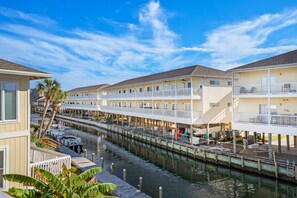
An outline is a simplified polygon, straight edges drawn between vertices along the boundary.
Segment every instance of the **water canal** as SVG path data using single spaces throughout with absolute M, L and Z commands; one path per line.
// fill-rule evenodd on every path
M 283 197 L 290 198 L 297 197 L 297 189 L 296 185 L 252 174 L 239 172 L 239 171 L 195 160 L 176 154 L 142 143 L 135 141 L 116 135 L 106 135 L 88 128 L 71 125 L 76 130 L 67 130 L 66 133 L 80 137 L 88 151 L 88 158 L 91 159 L 91 153 L 95 153 L 95 161 L 99 166 L 101 163 L 100 157 L 104 157 L 104 168 L 110 171 L 110 164 L 114 162 L 115 166 L 114 174 L 122 179 L 122 170 L 127 169 L 127 182 L 137 188 L 138 187 L 139 177 L 143 177 L 143 182 L 142 191 L 153 197 L 158 197 L 158 190 L 159 186 L 163 186 L 163 198 L 170 198 L 207 197 L 215 198 L 232 197 L 246 197 L 250 198 L 257 197 Z

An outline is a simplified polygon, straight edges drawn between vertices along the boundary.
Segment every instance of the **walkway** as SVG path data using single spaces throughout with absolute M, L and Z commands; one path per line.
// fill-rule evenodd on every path
M 150 196 L 146 195 L 146 194 L 139 191 L 139 190 L 127 183 L 115 176 L 111 174 L 107 171 L 105 170 L 101 170 L 103 171 L 95 175 L 98 180 L 99 181 L 103 183 L 112 183 L 116 185 L 117 187 L 115 191 L 114 192 L 115 195 L 122 198 L 132 198 L 130 197 L 137 198 L 150 198 Z M 60 152 L 65 153 L 71 156 L 72 164 L 78 168 L 79 170 L 84 171 L 97 166 L 96 164 L 85 158 L 76 153 L 68 148 L 64 146 L 61 146 L 59 150 Z

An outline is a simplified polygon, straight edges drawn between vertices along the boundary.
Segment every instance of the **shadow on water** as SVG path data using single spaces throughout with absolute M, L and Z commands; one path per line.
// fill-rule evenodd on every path
M 87 128 L 72 125 L 72 127 L 80 130 L 67 130 L 67 133 L 80 137 L 88 151 L 88 158 L 91 159 L 91 154 L 95 152 L 95 163 L 101 165 L 100 157 L 104 157 L 104 168 L 110 171 L 110 164 L 114 162 L 115 166 L 114 174 L 122 179 L 122 170 L 126 168 L 127 174 L 127 182 L 137 188 L 138 187 L 139 177 L 143 177 L 143 182 L 142 191 L 153 197 L 158 197 L 158 190 L 159 186 L 163 186 L 163 197 L 169 198 L 208 197 L 214 198 L 233 197 L 244 197 L 248 198 L 259 197 L 285 197 L 289 198 L 297 197 L 297 190 L 296 185 L 275 180 L 253 174 L 239 172 L 233 169 L 229 169 L 225 167 L 209 164 L 166 151 L 140 142 L 125 138 L 119 135 L 111 134 L 105 135 L 97 131 Z

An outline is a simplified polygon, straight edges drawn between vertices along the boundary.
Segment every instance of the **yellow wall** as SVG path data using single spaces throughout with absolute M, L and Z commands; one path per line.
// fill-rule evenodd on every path
M 0 147 L 5 146 L 9 147 L 8 148 L 8 169 L 9 173 L 19 174 L 26 175 L 28 174 L 28 140 L 29 136 L 25 136 L 21 137 L 3 139 L 0 139 Z M 21 187 L 18 183 L 14 183 L 10 182 L 7 187 Z
M 20 109 L 19 114 L 20 112 L 20 118 L 19 122 L 10 122 L 0 123 L 0 133 L 2 132 L 6 132 L 23 131 L 28 129 L 28 92 L 29 86 L 28 88 L 29 78 L 27 77 L 16 76 L 8 75 L 0 75 L 0 80 L 16 80 L 20 82 L 19 101 L 20 101 L 19 106 L 20 104 Z
M 279 82 L 297 82 L 297 66 L 293 68 L 271 69 L 271 75 L 274 75 L 276 77 L 276 81 Z

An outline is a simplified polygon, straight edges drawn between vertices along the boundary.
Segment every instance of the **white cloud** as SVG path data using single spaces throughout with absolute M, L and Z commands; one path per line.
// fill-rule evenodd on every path
M 43 25 L 52 25 L 57 23 L 51 19 L 47 17 L 41 16 L 39 15 L 26 13 L 16 10 L 4 7 L 0 7 L 0 15 L 2 15 L 12 19 L 19 19 L 35 23 Z
M 206 51 L 210 52 L 211 58 L 210 64 L 217 65 L 222 68 L 230 67 L 236 65 L 240 64 L 244 58 L 252 57 L 256 55 L 270 53 L 279 53 L 290 50 L 295 49 L 297 46 L 295 45 L 283 45 L 268 47 L 264 47 L 263 44 L 266 44 L 269 36 L 277 31 L 297 23 L 297 9 L 292 11 L 288 11 L 278 14 L 266 14 L 259 17 L 253 20 L 245 21 L 233 24 L 224 25 L 210 32 L 207 36 L 207 40 L 202 46 Z
M 154 72 L 160 72 L 165 70 L 203 63 L 209 66 L 224 69 L 228 67 L 242 63 L 243 59 L 262 54 L 282 52 L 297 47 L 286 42 L 267 47 L 263 47 L 267 42 L 269 36 L 276 31 L 295 24 L 297 11 L 289 11 L 279 14 L 269 14 L 261 16 L 253 20 L 224 25 L 207 34 L 206 42 L 197 46 L 179 46 L 178 41 L 181 37 L 167 26 L 167 14 L 161 7 L 159 2 L 151 1 L 139 10 L 138 24 L 124 23 L 119 23 L 108 20 L 106 21 L 127 29 L 124 33 L 115 35 L 100 31 L 85 31 L 81 29 L 68 30 L 58 26 L 54 26 L 55 34 L 50 32 L 51 28 L 45 30 L 46 24 L 40 27 L 43 16 L 28 14 L 15 10 L 3 11 L 0 14 L 32 22 L 26 25 L 16 22 L 0 22 L 0 54 L 2 58 L 51 72 L 61 81 L 63 88 L 68 89 L 80 86 L 104 83 L 113 83 Z M 210 55 L 211 59 L 206 59 L 204 55 Z M 45 17 L 48 21 L 52 20 Z

